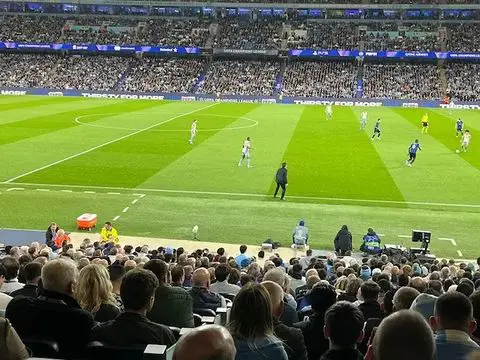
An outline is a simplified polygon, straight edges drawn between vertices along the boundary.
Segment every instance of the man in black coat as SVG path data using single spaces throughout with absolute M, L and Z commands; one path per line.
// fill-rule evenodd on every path
M 285 200 L 286 187 L 288 184 L 287 175 L 286 162 L 282 162 L 282 167 L 277 170 L 276 177 L 276 182 L 277 184 L 276 189 L 274 194 L 274 198 L 276 198 L 280 187 L 282 188 L 281 200 Z
M 348 229 L 347 225 L 343 225 L 341 229 L 337 234 L 334 240 L 334 244 L 335 250 L 336 251 L 338 255 L 343 256 L 348 251 L 352 251 L 352 235 L 350 231 Z
M 289 360 L 307 360 L 307 352 L 302 331 L 296 328 L 288 326 L 280 322 L 279 319 L 283 312 L 284 305 L 283 301 L 284 295 L 283 289 L 278 284 L 271 281 L 266 281 L 261 284 L 266 288 L 270 295 L 272 306 L 272 313 L 274 320 L 274 333 L 282 341 Z

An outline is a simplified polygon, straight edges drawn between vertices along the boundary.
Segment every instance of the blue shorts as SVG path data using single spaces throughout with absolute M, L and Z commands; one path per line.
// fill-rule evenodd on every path
M 409 153 L 410 157 L 410 158 L 415 159 L 416 157 L 416 153 Z

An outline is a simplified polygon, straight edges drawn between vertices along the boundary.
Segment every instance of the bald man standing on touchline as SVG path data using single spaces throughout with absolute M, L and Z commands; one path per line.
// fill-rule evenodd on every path
M 205 325 L 207 326 L 198 327 L 180 338 L 175 347 L 173 355 L 173 360 L 207 360 L 211 359 L 234 360 L 236 355 L 236 350 L 233 339 L 228 330 L 223 327 L 216 325 Z

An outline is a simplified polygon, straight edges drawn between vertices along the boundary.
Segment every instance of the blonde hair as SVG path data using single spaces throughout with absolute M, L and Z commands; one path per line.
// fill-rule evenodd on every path
M 78 281 L 75 293 L 75 297 L 79 304 L 83 309 L 92 313 L 96 313 L 102 304 L 111 304 L 115 305 L 115 300 L 113 296 L 113 287 L 109 277 L 109 274 L 107 270 L 104 266 L 97 264 L 89 264 L 81 269 L 78 279 Z

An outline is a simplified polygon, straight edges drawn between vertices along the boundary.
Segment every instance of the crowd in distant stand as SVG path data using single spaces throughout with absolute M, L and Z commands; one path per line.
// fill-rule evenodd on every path
M 462 23 L 458 24 L 448 24 L 448 31 L 449 35 L 447 45 L 447 49 L 452 51 L 467 52 L 480 52 L 480 25 L 477 23 Z
M 342 49 L 346 50 L 359 48 L 358 47 L 360 37 L 358 34 L 358 27 L 354 25 L 346 23 L 329 23 L 307 22 L 294 22 L 292 25 L 293 32 L 288 36 L 287 43 L 287 47 L 298 48 L 336 49 Z M 306 31 L 306 35 L 300 35 L 301 33 L 294 30 Z
M 401 63 L 399 64 L 365 64 L 364 71 L 364 85 L 363 96 L 367 98 L 388 99 L 439 99 L 441 96 L 439 92 L 440 79 L 436 65 L 416 65 Z
M 65 22 L 65 18 L 54 16 L 23 16 L 18 15 L 14 16 L 6 16 L 0 17 L 0 41 L 33 42 L 53 42 L 60 39 L 62 27 Z
M 154 58 L 145 58 L 137 60 L 125 80 L 124 86 L 124 90 L 138 92 L 192 92 L 203 67 L 203 61 L 195 59 L 176 59 Z
M 214 47 L 222 48 L 256 50 L 257 49 L 276 49 L 281 47 L 281 36 L 282 22 L 274 19 L 260 19 L 256 21 L 240 21 L 236 20 L 228 21 L 221 21 L 219 24 L 220 27 L 218 32 L 214 41 Z
M 190 47 L 193 46 L 205 46 L 206 43 L 209 36 L 209 30 L 210 22 L 205 20 L 185 19 L 179 19 L 173 20 L 167 19 L 149 20 L 146 26 L 141 33 L 138 34 L 138 43 L 155 45 L 174 45 Z
M 448 87 L 447 92 L 453 101 L 480 101 L 480 64 L 472 63 L 467 64 L 451 63 L 446 66 L 446 74 Z
M 357 69 L 352 63 L 340 62 L 304 62 L 298 61 L 289 64 L 286 68 L 283 82 L 282 95 L 287 96 L 327 97 L 342 98 L 350 98 L 356 96 L 356 83 Z
M 232 95 L 272 95 L 276 84 L 276 78 L 280 70 L 280 64 L 276 62 L 246 61 L 229 61 L 216 61 L 212 63 L 205 76 L 205 80 L 199 85 L 198 92 L 202 93 Z

